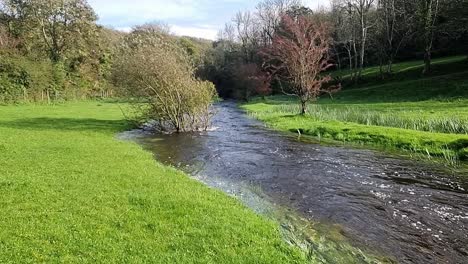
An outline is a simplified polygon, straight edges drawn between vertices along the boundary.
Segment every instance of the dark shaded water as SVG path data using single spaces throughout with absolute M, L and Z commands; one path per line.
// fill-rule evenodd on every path
M 138 141 L 153 152 L 159 161 L 181 168 L 211 185 L 227 191 L 231 189 L 219 185 L 228 183 L 232 185 L 245 184 L 257 186 L 276 203 L 293 208 L 309 219 L 323 223 L 340 225 L 343 233 L 354 245 L 366 249 L 372 249 L 384 255 L 392 257 L 402 263 L 468 263 L 468 175 L 450 175 L 442 170 L 373 151 L 323 146 L 298 142 L 286 136 L 264 129 L 262 124 L 247 117 L 231 103 L 224 103 L 217 106 L 218 113 L 213 122 L 215 130 L 203 133 L 142 137 Z

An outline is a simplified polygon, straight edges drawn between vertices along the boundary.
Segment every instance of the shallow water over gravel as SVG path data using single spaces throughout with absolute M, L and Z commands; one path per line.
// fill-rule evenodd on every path
M 450 175 L 437 167 L 418 164 L 414 161 L 396 158 L 374 151 L 352 149 L 341 147 L 330 147 L 298 142 L 291 138 L 265 129 L 261 123 L 247 117 L 232 102 L 218 104 L 213 126 L 217 128 L 210 132 L 174 135 L 147 135 L 138 137 L 138 142 L 153 152 L 159 161 L 178 167 L 210 185 L 228 192 L 235 192 L 235 186 L 247 185 L 259 187 L 269 200 L 295 210 L 311 220 L 341 227 L 341 232 L 357 247 L 372 250 L 393 258 L 402 263 L 468 263 L 468 175 Z M 221 186 L 227 183 L 231 186 Z

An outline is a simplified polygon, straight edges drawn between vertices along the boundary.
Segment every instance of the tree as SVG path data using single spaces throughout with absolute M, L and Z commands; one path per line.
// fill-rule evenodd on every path
M 261 37 L 263 45 L 268 45 L 270 44 L 281 21 L 282 14 L 286 13 L 289 9 L 295 6 L 300 6 L 300 0 L 264 0 L 257 5 L 256 10 L 256 16 L 259 20 L 259 24 L 261 27 Z
M 444 12 L 443 13 L 443 19 L 447 21 L 442 27 L 442 31 L 454 42 L 459 42 L 463 48 L 459 51 L 467 55 L 467 62 L 468 60 L 468 0 L 453 0 L 448 2 Z
M 16 38 L 12 37 L 7 28 L 3 26 L 0 23 L 0 50 L 4 50 L 11 51 L 15 49 L 16 49 L 20 42 L 20 40 Z
M 257 23 L 254 18 L 251 12 L 248 11 L 244 12 L 238 12 L 233 20 L 234 26 L 236 30 L 238 41 L 240 42 L 245 63 L 253 61 L 253 56 L 255 55 L 255 51 L 258 46 L 258 39 L 259 33 Z
M 255 91 L 257 95 L 262 96 L 263 99 L 265 99 L 265 96 L 269 95 L 273 92 L 272 91 L 271 85 L 272 77 L 270 74 L 263 71 L 258 71 L 256 75 L 250 77 L 253 81 L 255 84 Z
M 415 31 L 414 26 L 414 13 L 412 12 L 412 4 L 405 0 L 380 0 L 378 3 L 377 12 L 378 16 L 377 35 L 377 44 L 380 52 L 381 68 L 381 73 L 391 74 L 394 61 L 400 50 L 411 38 L 414 34 Z M 385 62 L 386 66 L 384 70 L 382 66 Z
M 440 0 L 418 0 L 418 13 L 420 20 L 424 46 L 424 65 L 423 74 L 426 75 L 430 73 L 431 69 L 431 64 L 433 44 L 437 28 L 437 19 L 439 14 L 440 8 Z
M 357 14 L 358 19 L 360 28 L 359 49 L 360 47 L 359 56 L 359 70 L 357 76 L 357 80 L 361 77 L 365 62 L 366 51 L 369 32 L 370 28 L 371 28 L 375 25 L 374 21 L 370 18 L 371 13 L 371 9 L 373 8 L 375 0 L 349 0 L 348 3 L 354 9 Z
M 343 4 L 343 0 L 332 0 L 331 11 L 331 15 L 333 23 L 334 35 L 333 33 L 334 42 L 333 46 L 340 70 L 343 63 L 340 56 L 340 50 L 342 49 L 346 52 L 347 62 L 350 72 L 358 68 L 358 62 L 357 41 L 358 37 L 356 23 L 355 14 L 351 6 Z
M 215 95 L 213 83 L 197 80 L 194 75 L 194 69 L 190 59 L 185 51 L 166 33 L 157 25 L 147 25 L 135 28 L 131 34 L 127 36 L 122 46 L 113 69 L 113 77 L 115 85 L 119 86 L 127 95 L 138 99 L 134 105 L 139 111 L 141 121 L 157 120 L 160 129 L 179 132 L 206 129 L 209 123 L 209 108 Z
M 257 64 L 251 63 L 246 64 L 242 64 L 237 66 L 234 72 L 236 84 L 237 84 L 238 88 L 237 90 L 243 94 L 239 95 L 245 100 L 247 100 L 254 94 L 262 96 L 266 96 L 271 92 L 271 88 L 270 84 L 271 80 L 271 75 L 261 70 L 261 68 Z
M 273 39 L 272 45 L 264 53 L 269 63 L 268 67 L 272 70 L 274 74 L 281 74 L 292 86 L 292 94 L 298 96 L 301 104 L 301 114 L 307 113 L 307 103 L 316 100 L 321 94 L 326 93 L 331 94 L 340 88 L 336 86 L 325 86 L 331 79 L 331 77 L 322 73 L 334 65 L 330 63 L 331 32 L 329 24 L 315 20 L 311 17 L 305 16 L 300 16 L 295 19 L 285 14 L 282 18 L 281 26 Z
M 28 7 L 29 1 L 23 0 L 0 0 L 0 22 L 7 28 L 9 33 L 14 37 L 18 38 L 19 37 L 24 36 L 28 29 L 26 21 L 28 17 Z
M 84 0 L 43 0 L 39 1 L 31 0 L 3 0 L 2 8 L 7 15 L 9 28 L 14 35 L 25 39 L 29 50 L 39 49 L 45 51 L 53 62 L 60 62 L 65 56 L 72 57 L 76 57 L 80 56 L 88 50 L 89 43 L 97 38 L 97 27 L 96 23 L 97 17 L 90 5 Z
M 32 23 L 37 23 L 36 33 L 42 38 L 42 43 L 48 51 L 51 61 L 56 62 L 62 60 L 64 56 L 68 51 L 69 55 L 76 56 L 83 52 L 86 52 L 86 47 L 89 43 L 96 35 L 97 28 L 95 24 L 97 17 L 93 10 L 85 0 L 46 0 L 44 1 L 31 1 L 30 5 L 32 16 Z
M 365 65 L 370 29 L 376 25 L 376 20 L 374 14 L 375 4 L 376 0 L 333 0 L 332 7 L 336 10 L 340 10 L 344 16 L 342 23 L 346 23 L 342 27 L 343 33 L 340 37 L 342 43 L 344 39 L 345 48 L 348 50 L 350 65 L 354 63 L 354 67 L 349 67 L 355 69 L 354 78 L 356 82 L 359 78 L 360 79 Z M 350 57 L 354 57 L 354 61 L 352 62 Z

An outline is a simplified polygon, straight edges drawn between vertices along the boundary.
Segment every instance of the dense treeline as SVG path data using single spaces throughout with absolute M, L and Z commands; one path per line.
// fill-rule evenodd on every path
M 155 121 L 159 129 L 181 132 L 181 131 L 206 129 L 209 123 L 209 108 L 216 92 L 212 83 L 198 80 L 196 76 L 197 65 L 202 63 L 205 51 L 211 47 L 210 42 L 186 37 L 174 37 L 167 26 L 160 24 L 149 24 L 135 27 L 131 33 L 123 33 L 97 25 L 97 16 L 86 0 L 1 0 L 0 19 L 0 102 L 35 101 L 47 101 L 107 97 L 115 94 L 133 102 L 136 110 L 131 117 L 139 122 Z
M 0 102 L 35 101 L 46 101 L 103 97 L 115 95 L 121 91 L 113 81 L 115 59 L 123 52 L 121 48 L 126 39 L 128 34 L 101 26 L 96 23 L 98 17 L 86 0 L 47 0 L 43 1 L 29 0 L 0 0 Z M 161 27 L 161 31 L 167 36 L 167 40 L 184 50 L 184 56 L 189 57 L 192 65 L 198 65 L 203 57 L 204 52 L 211 47 L 211 42 L 187 37 L 175 37 Z
M 457 54 L 468 54 L 468 0 L 332 0 L 329 8 L 315 11 L 303 6 L 300 0 L 264 0 L 252 11 L 239 12 L 221 32 L 217 41 L 213 42 L 186 37 L 176 37 L 170 34 L 167 28 L 160 25 L 154 35 L 163 34 L 166 42 L 179 48 L 187 59 L 183 64 L 189 63 L 191 68 L 187 73 L 195 82 L 197 77 L 214 82 L 221 96 L 246 99 L 254 95 L 265 95 L 272 92 L 299 91 L 285 68 L 281 71 L 275 70 L 275 63 L 271 61 L 271 48 L 276 38 L 289 35 L 284 27 L 286 16 L 297 22 L 305 18 L 315 21 L 308 28 L 316 28 L 316 24 L 326 24 L 327 34 L 331 37 L 325 57 L 330 58 L 322 63 L 332 64 L 328 71 L 336 69 L 349 71 L 353 83 L 360 82 L 363 68 L 370 65 L 380 65 L 381 79 L 392 75 L 394 63 L 403 60 L 424 59 L 427 64 L 422 74 L 431 75 L 431 58 Z M 128 34 L 97 25 L 97 15 L 85 0 L 0 0 L 0 101 L 31 101 L 104 97 L 123 91 L 128 95 L 129 89 L 122 89 L 122 82 L 116 82 L 116 59 L 127 53 L 122 48 L 128 40 Z M 327 82 L 322 87 L 314 90 L 326 90 Z M 170 56 L 179 56 L 177 52 Z
M 219 34 L 219 40 L 214 43 L 213 50 L 206 58 L 203 75 L 215 83 L 221 96 L 247 99 L 251 94 L 262 94 L 266 91 L 294 90 L 294 85 L 281 85 L 275 75 L 283 76 L 285 72 L 273 73 L 270 67 L 265 67 L 266 60 L 261 53 L 270 47 L 283 24 L 285 15 L 292 18 L 307 17 L 313 20 L 319 20 L 330 25 L 330 33 L 332 37 L 330 48 L 331 62 L 335 65 L 331 69 L 349 70 L 353 84 L 360 81 L 363 68 L 370 65 L 380 65 L 381 79 L 392 75 L 392 65 L 396 62 L 404 60 L 425 60 L 425 68 L 421 74 L 431 75 L 431 58 L 459 54 L 468 54 L 468 0 L 332 0 L 330 8 L 316 11 L 303 6 L 300 0 L 264 0 L 258 4 L 255 10 L 238 13 Z M 257 92 L 258 85 L 247 85 L 251 79 L 264 79 L 267 75 L 271 81 L 271 88 L 263 86 Z
M 93 96 L 101 96 L 109 94 L 112 90 L 109 80 L 112 56 L 114 47 L 121 37 L 122 33 L 101 27 L 96 24 L 97 16 L 89 5 L 84 0 L 52 1 L 14 0 L 2 0 L 0 8 L 0 101 L 13 101 L 26 100 L 30 101 L 64 99 L 74 98 L 78 99 Z

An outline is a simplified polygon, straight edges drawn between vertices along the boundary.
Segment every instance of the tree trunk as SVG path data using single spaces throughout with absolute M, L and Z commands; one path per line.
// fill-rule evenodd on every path
M 393 68 L 392 69 L 393 64 L 393 60 L 391 57 L 388 61 L 387 69 L 387 73 L 390 75 L 392 74 Z
M 430 74 L 431 70 L 431 51 L 430 49 L 426 49 L 424 55 L 424 66 L 423 75 L 426 75 Z
M 367 38 L 367 30 L 368 29 L 364 28 L 362 30 L 362 40 L 360 50 L 360 57 L 359 66 L 358 79 L 360 79 L 361 78 L 364 67 L 365 55 L 366 44 Z
M 337 70 L 341 71 L 342 66 L 340 53 L 339 50 L 336 49 L 336 47 L 334 47 L 335 55 L 336 53 L 337 63 L 337 68 L 338 68 Z
M 438 12 L 439 0 L 429 0 L 426 7 L 425 22 L 425 41 L 424 66 L 423 75 L 427 75 L 430 74 L 431 68 L 431 54 L 433 42 L 434 34 L 434 28 L 436 19 Z M 435 8 L 435 10 L 432 9 Z
M 305 115 L 307 112 L 307 101 L 303 100 L 301 100 L 301 115 Z
M 385 74 L 383 68 L 383 61 L 380 57 L 379 62 L 379 66 L 380 76 L 382 80 L 385 79 Z
M 352 71 L 353 69 L 353 62 L 352 62 L 353 60 L 351 51 L 351 47 L 346 51 L 348 51 L 349 63 L 349 70 Z
M 355 41 L 353 44 L 354 58 L 354 66 L 355 72 L 358 66 L 358 56 L 357 49 Z M 355 82 L 356 84 L 358 81 L 357 74 L 358 74 L 356 71 L 353 75 L 353 79 Z

